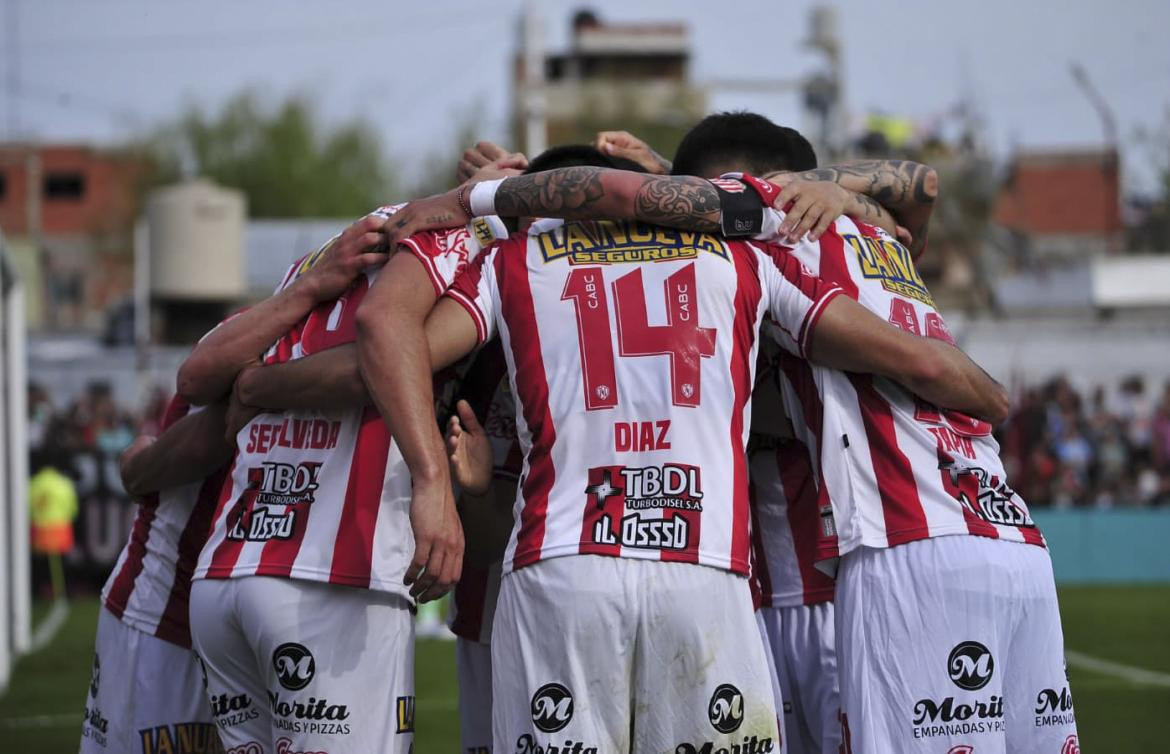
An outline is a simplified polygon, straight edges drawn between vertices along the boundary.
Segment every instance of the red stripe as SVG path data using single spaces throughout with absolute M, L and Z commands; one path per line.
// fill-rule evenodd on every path
M 815 440 L 818 458 L 823 457 L 824 450 L 823 431 L 823 406 L 819 390 L 814 379 L 811 367 L 808 363 L 785 352 L 780 352 L 778 362 L 800 405 L 806 426 Z M 818 536 L 815 560 L 819 561 L 839 557 L 839 541 L 837 535 L 826 535 L 818 523 Z M 818 501 L 818 506 L 826 506 L 831 504 L 824 476 L 823 464 L 818 464 L 820 488 L 825 491 L 824 498 Z
M 759 306 L 762 296 L 757 260 L 753 248 L 743 243 L 731 244 L 732 259 L 735 265 L 737 279 L 730 365 L 730 375 L 734 393 L 731 410 L 730 447 L 732 462 L 732 523 L 730 561 L 730 570 L 746 575 L 749 571 L 750 529 L 750 508 L 748 496 L 748 477 L 744 439 L 744 411 L 750 399 L 754 366 L 752 353 L 759 324 Z
M 226 465 L 208 476 L 201 485 L 192 510 L 178 541 L 178 553 L 171 590 L 165 608 L 155 632 L 156 637 L 187 648 L 191 646 L 189 623 L 189 597 L 192 575 L 201 550 L 209 535 L 214 510 L 227 473 Z
M 477 642 L 481 640 L 487 589 L 489 578 L 489 569 L 478 568 L 465 563 L 459 580 L 456 585 L 453 596 L 455 616 L 451 624 L 452 632 L 462 638 Z
M 250 506 L 258 492 L 245 477 L 245 488 L 232 506 L 232 510 L 225 511 L 234 489 L 233 478 L 236 463 L 239 452 L 228 471 L 220 496 L 213 521 L 218 521 L 225 515 L 223 527 L 224 537 L 213 552 L 206 575 L 210 578 L 226 578 L 230 577 L 244 545 L 244 541 L 228 539 L 227 534 L 233 524 L 233 517 L 237 517 Z
M 751 584 L 753 599 L 753 604 L 756 609 L 772 606 L 773 587 L 770 573 L 767 562 L 766 549 L 763 542 L 763 533 L 760 523 L 757 497 L 758 493 L 756 486 L 753 481 L 749 479 L 749 501 L 751 512 L 752 538 Z
M 1046 547 L 1046 543 L 1042 534 L 1037 527 L 1021 527 L 1020 529 L 1024 542 L 1029 544 Z
M 157 493 L 149 496 L 150 504 L 140 505 L 132 530 L 130 540 L 127 546 L 127 556 L 107 596 L 106 606 L 116 617 L 121 618 L 134 587 L 134 582 L 142 570 L 146 549 L 146 544 L 157 509 Z
M 424 233 L 404 239 L 401 243 L 407 247 L 415 258 L 419 260 L 431 280 L 436 296 L 441 296 L 446 288 L 446 284 L 438 270 L 434 259 L 443 253 L 439 248 L 433 233 Z
M 809 448 L 803 443 L 796 439 L 778 446 L 776 453 L 776 461 L 787 505 L 786 510 L 797 562 L 802 581 L 804 604 L 814 604 L 832 599 L 835 587 L 834 581 L 815 568 L 819 536 L 820 502 L 828 499 L 823 483 L 819 488 L 815 482 Z
M 527 254 L 517 249 L 514 254 L 505 253 L 512 241 L 497 247 L 494 258 L 503 317 L 508 327 L 518 400 L 532 440 L 528 456 L 529 470 L 521 488 L 523 504 L 521 509 L 513 567 L 518 568 L 534 563 L 540 559 L 545 533 L 549 494 L 555 479 L 555 469 L 550 455 L 557 435 L 549 407 L 549 391 L 527 267 Z M 507 259 L 516 260 L 510 264 L 504 264 Z M 487 256 L 481 254 L 477 261 Z
M 929 529 L 909 461 L 898 445 L 894 421 L 890 405 L 877 391 L 870 376 L 850 374 L 850 379 L 857 393 L 877 487 L 882 504 L 888 546 L 894 546 L 929 536 Z
M 373 545 L 391 441 L 389 430 L 375 407 L 369 405 L 364 411 L 356 440 L 338 533 L 335 541 L 329 581 L 333 583 L 367 587 L 371 577 Z
M 820 274 L 821 278 L 837 284 L 852 298 L 856 300 L 859 296 L 858 286 L 852 278 L 846 259 L 845 243 L 843 238 L 837 230 L 835 224 L 831 224 L 819 241 L 820 253 Z

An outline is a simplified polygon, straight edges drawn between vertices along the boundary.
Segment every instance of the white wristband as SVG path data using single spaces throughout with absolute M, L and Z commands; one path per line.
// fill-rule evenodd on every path
M 496 179 L 475 184 L 471 190 L 468 202 L 473 216 L 484 216 L 496 214 L 495 205 L 495 195 L 500 185 L 505 179 Z

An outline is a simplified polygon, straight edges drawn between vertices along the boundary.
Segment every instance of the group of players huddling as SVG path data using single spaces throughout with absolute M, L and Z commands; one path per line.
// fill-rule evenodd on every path
M 671 165 L 624 131 L 600 133 L 594 145 L 557 147 L 531 160 L 484 142 L 464 153 L 457 187 L 447 194 L 374 211 L 292 266 L 272 297 L 225 320 L 198 343 L 178 374 L 178 390 L 160 437 L 138 437 L 121 459 L 123 483 L 141 502 L 133 530 L 104 591 L 82 741 L 82 752 L 287 754 L 412 752 L 415 720 L 413 606 L 452 590 L 463 752 L 672 754 L 1079 752 L 1050 559 L 1024 501 L 1009 487 L 991 427 L 1009 413 L 1005 391 L 957 348 L 915 268 L 938 187 L 934 171 L 916 163 L 873 161 L 819 169 L 806 139 L 755 114 L 727 113 L 706 117 L 684 138 Z

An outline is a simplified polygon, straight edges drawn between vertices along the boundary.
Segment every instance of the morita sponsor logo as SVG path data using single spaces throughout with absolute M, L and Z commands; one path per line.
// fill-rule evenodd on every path
M 913 734 L 915 738 L 977 734 L 1002 731 L 1006 730 L 1002 697 L 994 694 L 983 700 L 968 701 L 949 696 L 941 700 L 921 699 L 916 702 L 913 711 Z M 947 658 L 947 671 L 949 679 L 959 688 L 965 691 L 976 691 L 987 686 L 994 674 L 995 664 L 992 652 L 978 641 L 964 641 L 954 647 Z
M 317 735 L 345 735 L 350 733 L 349 725 L 345 721 L 351 716 L 346 704 L 332 704 L 328 699 L 311 696 L 306 699 L 291 699 L 281 696 L 280 692 L 268 690 L 271 712 L 275 718 L 273 723 L 276 728 L 294 733 L 305 733 Z
M 326 450 L 336 447 L 341 429 L 341 422 L 316 419 L 301 419 L 287 418 L 277 423 L 253 422 L 249 429 L 248 440 L 243 450 L 247 453 L 266 453 L 275 448 Z
M 517 740 L 515 752 L 519 754 L 599 754 L 596 746 L 588 745 L 582 742 L 568 739 L 560 743 L 538 743 L 532 734 L 523 734 Z
M 1054 689 L 1044 689 L 1037 694 L 1036 703 L 1034 710 L 1036 727 L 1044 727 L 1075 724 L 1075 716 L 1072 696 L 1067 686 L 1058 691 Z
M 608 514 L 601 516 L 594 525 L 594 539 L 598 544 L 613 545 L 636 548 L 676 550 L 684 550 L 688 548 L 689 538 L 689 525 L 686 519 L 681 517 L 665 518 L 644 518 L 637 512 L 621 518 L 620 526 L 615 527 L 613 520 Z
M 761 738 L 754 735 L 749 737 L 744 737 L 740 742 L 716 745 L 709 741 L 699 745 L 687 743 L 680 744 L 674 749 L 674 754 L 764 754 L 777 751 L 774 739 L 769 736 Z
M 259 711 L 255 706 L 251 698 L 246 694 L 231 695 L 226 694 L 215 694 L 210 696 L 211 711 L 217 725 L 224 729 L 234 727 L 250 720 L 256 719 L 259 715 Z

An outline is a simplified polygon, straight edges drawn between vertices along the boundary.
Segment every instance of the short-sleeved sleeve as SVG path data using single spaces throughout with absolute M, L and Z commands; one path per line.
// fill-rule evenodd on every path
M 486 247 L 497 240 L 507 237 L 507 229 L 497 216 L 474 219 L 468 226 L 453 229 L 420 233 L 405 239 L 402 243 L 424 266 L 433 285 L 437 296 L 441 296 Z
M 775 324 L 776 341 L 785 349 L 801 357 L 807 357 L 811 337 L 820 317 L 831 300 L 843 292 L 840 287 L 814 275 L 786 250 L 776 245 L 764 245 L 757 248 L 761 282 L 767 301 L 767 311 Z
M 495 333 L 495 325 L 500 306 L 497 282 L 495 278 L 495 259 L 507 243 L 493 247 L 481 254 L 459 274 L 444 295 L 454 300 L 464 308 L 475 322 L 478 340 L 481 344 L 491 339 Z

